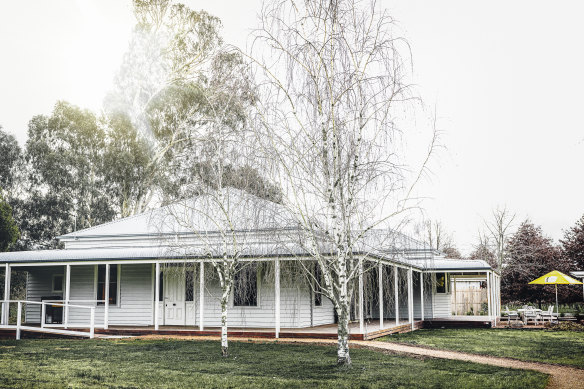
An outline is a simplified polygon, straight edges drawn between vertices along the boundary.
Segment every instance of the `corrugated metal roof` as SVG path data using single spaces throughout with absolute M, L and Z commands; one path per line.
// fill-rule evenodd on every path
M 118 248 L 51 250 L 26 251 L 16 252 L 0 253 L 0 263 L 37 263 L 74 262 L 110 261 L 133 260 L 180 259 L 204 259 L 209 257 L 201 250 L 195 250 L 191 248 L 165 246 L 161 247 L 132 247 Z M 451 271 L 456 270 L 491 270 L 490 266 L 485 261 L 475 260 L 423 259 L 411 259 L 398 254 L 380 253 L 360 253 L 367 254 L 372 260 L 381 259 L 408 266 L 414 267 L 418 269 Z M 262 245 L 262 247 L 256 246 L 255 249 L 250 248 L 241 254 L 243 258 L 265 259 L 274 257 L 311 256 L 296 245 Z
M 492 270 L 491 266 L 485 261 L 481 260 L 474 260 L 452 259 L 434 259 L 424 260 L 417 259 L 411 261 L 418 266 L 430 270 L 442 270 L 446 271 L 455 270 Z
M 236 189 L 228 188 L 223 191 L 223 198 L 218 200 L 217 195 L 206 194 L 181 201 L 153 210 L 57 237 L 62 240 L 93 237 L 134 236 L 146 235 L 150 236 L 199 232 L 212 232 L 232 228 L 237 231 L 258 230 L 266 230 L 278 228 L 295 228 L 297 224 L 282 205 L 255 196 Z M 225 216 L 226 211 L 229 215 L 229 220 Z

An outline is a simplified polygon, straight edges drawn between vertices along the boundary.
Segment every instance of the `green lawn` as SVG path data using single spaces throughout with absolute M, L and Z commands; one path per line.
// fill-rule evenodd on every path
M 330 346 L 290 345 L 269 343 L 257 344 L 238 342 L 231 342 L 231 355 L 228 359 L 219 356 L 219 342 L 178 340 L 23 340 L 19 341 L 0 341 L 0 386 L 17 388 L 36 387 L 109 387 L 132 388 L 139 387 L 254 388 L 298 388 L 315 387 L 336 388 L 478 388 L 545 388 L 548 377 L 541 373 L 500 368 L 466 362 L 424 358 L 414 358 L 365 350 L 352 350 L 353 368 L 345 369 L 334 367 L 336 349 Z
M 388 336 L 379 340 L 406 343 L 480 354 L 507 357 L 528 361 L 534 361 L 566 365 L 584 368 L 584 332 L 529 330 L 507 329 L 425 329 L 404 334 Z

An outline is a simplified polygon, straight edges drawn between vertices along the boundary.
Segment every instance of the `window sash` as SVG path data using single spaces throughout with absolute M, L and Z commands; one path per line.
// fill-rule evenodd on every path
M 109 305 L 117 305 L 118 301 L 118 265 L 110 265 L 109 300 Z M 96 300 L 105 300 L 105 273 L 106 265 L 97 265 L 97 295 Z M 105 305 L 105 302 L 101 301 L 98 301 L 97 305 Z

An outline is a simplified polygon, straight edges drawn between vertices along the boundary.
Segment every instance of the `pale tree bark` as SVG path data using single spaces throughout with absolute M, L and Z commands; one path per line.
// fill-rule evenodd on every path
M 399 127 L 409 107 L 419 101 L 411 95 L 406 73 L 410 58 L 401 56 L 401 52 L 410 53 L 406 40 L 393 34 L 393 19 L 373 2 L 360 2 L 351 0 L 269 1 L 262 10 L 259 27 L 254 34 L 254 46 L 249 58 L 261 79 L 255 126 L 256 142 L 271 177 L 284 191 L 284 205 L 300 226 L 299 242 L 316 260 L 322 272 L 322 279 L 313 280 L 320 284 L 322 294 L 332 300 L 339 318 L 337 363 L 350 366 L 349 339 L 349 315 L 354 283 L 360 272 L 358 263 L 380 248 L 395 248 L 397 233 L 407 219 L 408 211 L 419 205 L 412 198 L 412 189 L 422 176 L 434 148 L 436 133 L 432 132 L 430 145 L 418 168 L 407 169 L 401 148 L 404 133 Z

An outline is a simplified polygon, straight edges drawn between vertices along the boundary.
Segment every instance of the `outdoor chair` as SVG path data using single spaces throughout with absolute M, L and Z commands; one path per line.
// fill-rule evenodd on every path
M 538 325 L 538 322 L 540 318 L 540 314 L 533 309 L 529 309 L 524 312 L 524 322 L 526 325 L 530 322 L 528 321 L 533 321 L 535 325 Z
M 509 310 L 508 306 L 505 306 L 505 311 L 503 312 L 507 315 L 508 321 L 509 324 L 511 320 L 517 321 L 519 319 L 519 315 L 517 311 L 515 311 Z
M 558 314 L 554 312 L 553 313 L 554 307 L 554 305 L 550 305 L 548 308 L 548 310 L 541 313 L 541 318 L 544 323 L 547 318 L 550 322 L 550 323 L 553 321 L 557 322 L 558 320 Z

